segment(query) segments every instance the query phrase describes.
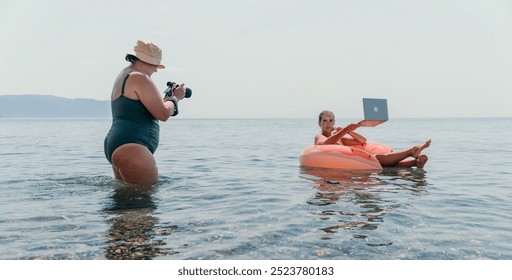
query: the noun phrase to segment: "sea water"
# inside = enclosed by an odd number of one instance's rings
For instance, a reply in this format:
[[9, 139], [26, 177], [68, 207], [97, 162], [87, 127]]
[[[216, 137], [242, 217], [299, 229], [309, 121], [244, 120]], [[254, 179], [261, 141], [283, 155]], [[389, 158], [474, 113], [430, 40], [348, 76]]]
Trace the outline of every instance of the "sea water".
[[[423, 152], [430, 158], [423, 171], [413, 168], [387, 168], [377, 174], [301, 168], [298, 159], [301, 150], [311, 144], [319, 129], [315, 119], [178, 119], [161, 123], [160, 144], [155, 154], [159, 170], [159, 184], [149, 188], [128, 187], [114, 179], [111, 168], [103, 154], [103, 140], [112, 120], [0, 119], [0, 259], [153, 259], [258, 260], [262, 259], [389, 260], [415, 259], [453, 260], [512, 259], [512, 190], [512, 148], [510, 144], [512, 119], [395, 119], [376, 127], [358, 129], [371, 141], [384, 143], [400, 150], [432, 138], [432, 145]], [[340, 119], [339, 126], [353, 121]]]

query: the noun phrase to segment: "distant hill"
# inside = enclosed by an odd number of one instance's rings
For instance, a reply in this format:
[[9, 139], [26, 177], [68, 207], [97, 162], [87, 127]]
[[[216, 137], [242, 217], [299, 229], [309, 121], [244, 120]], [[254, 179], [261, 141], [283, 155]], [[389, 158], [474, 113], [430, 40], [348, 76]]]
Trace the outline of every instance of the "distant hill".
[[110, 100], [103, 101], [91, 99], [83, 99], [85, 98], [74, 99], [45, 95], [0, 95], [0, 117], [3, 118], [107, 118], [111, 117]]

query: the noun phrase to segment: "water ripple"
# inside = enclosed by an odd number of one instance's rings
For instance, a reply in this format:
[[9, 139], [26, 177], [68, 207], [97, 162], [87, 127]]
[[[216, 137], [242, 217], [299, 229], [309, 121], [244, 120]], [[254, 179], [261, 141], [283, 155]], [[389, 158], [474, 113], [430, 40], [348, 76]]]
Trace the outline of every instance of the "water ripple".
[[[101, 143], [111, 121], [37, 121], [11, 122], [2, 120], [3, 126], [10, 136], [0, 136], [1, 157], [0, 200], [0, 250], [2, 259], [390, 259], [512, 259], [510, 239], [512, 220], [510, 183], [512, 179], [512, 148], [508, 145], [510, 120], [446, 120], [442, 122], [397, 120], [389, 124], [387, 133], [377, 129], [365, 132], [369, 139], [402, 147], [413, 146], [424, 133], [435, 140], [428, 150], [429, 162], [424, 171], [413, 168], [386, 168], [381, 173], [347, 172], [318, 169], [300, 169], [297, 156], [318, 128], [313, 120], [177, 120], [171, 124], [162, 124], [161, 144], [155, 155], [160, 172], [159, 183], [149, 188], [135, 188], [113, 180], [110, 164], [103, 158]], [[475, 133], [491, 128], [492, 137]], [[56, 137], [65, 131], [66, 137]]]

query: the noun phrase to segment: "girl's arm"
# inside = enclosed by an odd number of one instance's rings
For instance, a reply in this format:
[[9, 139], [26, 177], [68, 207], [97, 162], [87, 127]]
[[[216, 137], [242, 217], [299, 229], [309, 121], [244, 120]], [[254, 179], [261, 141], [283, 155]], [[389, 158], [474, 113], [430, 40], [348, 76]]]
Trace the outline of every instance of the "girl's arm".
[[361, 144], [365, 144], [367, 140], [365, 137], [353, 131], [347, 133], [356, 141]]
[[324, 145], [335, 144], [339, 144], [340, 140], [346, 135], [356, 129], [360, 125], [356, 124], [353, 123], [348, 125], [342, 129], [338, 131], [329, 137], [326, 137], [320, 133], [316, 135], [315, 140], [315, 145]]

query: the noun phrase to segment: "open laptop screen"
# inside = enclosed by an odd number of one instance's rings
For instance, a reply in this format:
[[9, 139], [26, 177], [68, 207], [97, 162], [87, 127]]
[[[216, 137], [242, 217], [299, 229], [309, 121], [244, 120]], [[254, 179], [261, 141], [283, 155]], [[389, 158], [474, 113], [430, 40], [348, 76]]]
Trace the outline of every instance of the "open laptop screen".
[[358, 123], [362, 126], [368, 127], [372, 127], [380, 124], [388, 120], [388, 116], [387, 99], [363, 98], [364, 120]]

